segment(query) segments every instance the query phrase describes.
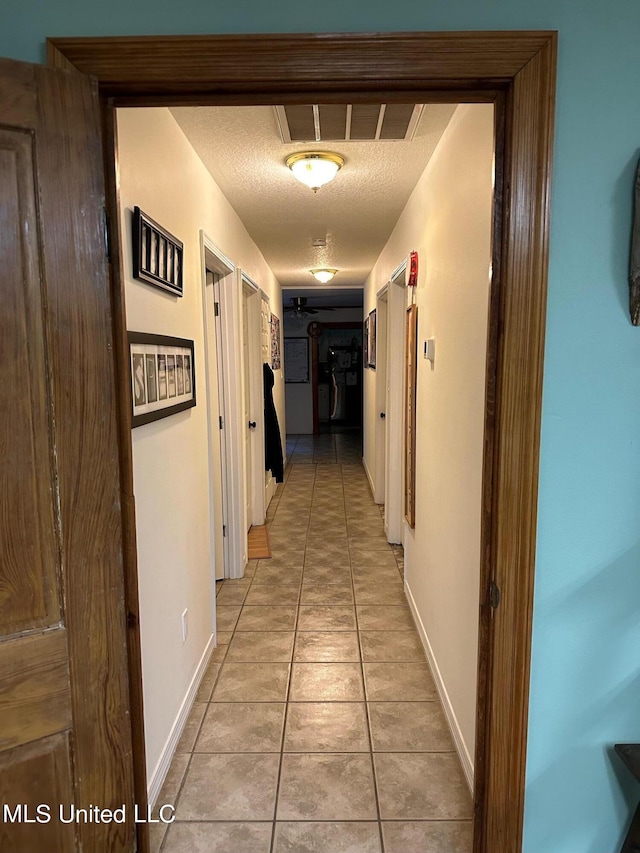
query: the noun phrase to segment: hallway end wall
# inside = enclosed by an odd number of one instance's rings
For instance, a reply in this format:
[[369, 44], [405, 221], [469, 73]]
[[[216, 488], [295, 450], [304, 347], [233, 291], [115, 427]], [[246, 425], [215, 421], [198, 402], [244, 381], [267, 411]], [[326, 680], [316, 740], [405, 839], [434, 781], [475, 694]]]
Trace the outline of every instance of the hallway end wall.
[[[213, 586], [210, 544], [207, 416], [199, 229], [203, 230], [236, 265], [246, 271], [270, 297], [271, 310], [282, 317], [281, 288], [237, 215], [187, 141], [167, 108], [119, 109], [117, 115], [122, 240], [128, 329], [194, 339], [197, 405], [186, 411], [134, 429], [132, 434], [136, 514], [147, 769], [149, 784], [158, 773], [188, 691], [212, 636]], [[136, 205], [184, 243], [184, 296], [179, 298], [131, 277], [131, 215]], [[283, 370], [277, 371], [274, 395], [280, 423], [284, 424]], [[188, 609], [188, 638], [182, 643], [181, 613]]]
[[[468, 775], [472, 772], [475, 732], [480, 552], [480, 538], [486, 345], [491, 244], [493, 148], [493, 105], [459, 105], [373, 270], [365, 291], [366, 311], [375, 307], [375, 296], [400, 262], [414, 249], [419, 252], [419, 279], [414, 295], [418, 309], [416, 500], [416, 528], [404, 524], [405, 578], [432, 664]], [[365, 458], [370, 472], [375, 473], [375, 372], [366, 370], [365, 390], [367, 419]], [[436, 342], [435, 366], [422, 357], [423, 341], [433, 337]], [[412, 294], [407, 288], [407, 305]]]

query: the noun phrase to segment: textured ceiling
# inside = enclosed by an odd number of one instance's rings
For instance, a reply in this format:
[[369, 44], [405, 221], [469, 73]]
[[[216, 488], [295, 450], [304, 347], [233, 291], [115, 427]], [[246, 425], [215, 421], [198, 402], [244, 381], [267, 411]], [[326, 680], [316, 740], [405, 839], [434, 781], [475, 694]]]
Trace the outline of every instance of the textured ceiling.
[[[283, 161], [295, 151], [319, 149], [317, 143], [282, 144], [274, 111], [270, 106], [172, 108], [171, 112], [193, 147], [238, 214], [283, 286], [323, 288], [312, 279], [308, 269], [323, 266], [339, 268], [331, 286], [362, 286], [453, 114], [456, 105], [426, 105], [413, 141], [348, 141], [325, 144], [321, 146], [343, 156], [346, 163], [333, 182], [323, 187], [315, 194], [295, 179]], [[313, 238], [326, 238], [326, 248], [313, 248]]]

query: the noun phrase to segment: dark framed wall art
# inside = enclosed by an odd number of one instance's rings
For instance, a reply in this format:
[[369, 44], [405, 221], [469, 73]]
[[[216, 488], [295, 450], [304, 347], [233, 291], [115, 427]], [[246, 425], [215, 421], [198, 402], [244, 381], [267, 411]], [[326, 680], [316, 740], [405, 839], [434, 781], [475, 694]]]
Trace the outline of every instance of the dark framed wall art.
[[137, 332], [128, 332], [130, 354], [132, 393], [132, 424], [134, 428], [172, 415], [196, 405], [194, 340]]
[[373, 369], [376, 369], [376, 331], [377, 313], [375, 308], [368, 316], [367, 336], [366, 340], [367, 366]]
[[275, 314], [271, 314], [270, 325], [271, 353], [271, 366], [273, 370], [281, 369], [281, 343], [280, 320]]
[[133, 275], [136, 279], [144, 281], [179, 296], [183, 296], [183, 243], [167, 231], [136, 206], [133, 212], [132, 227], [133, 249]]
[[369, 315], [364, 319], [363, 326], [363, 364], [364, 368], [369, 368], [369, 347], [370, 325], [370, 317]]

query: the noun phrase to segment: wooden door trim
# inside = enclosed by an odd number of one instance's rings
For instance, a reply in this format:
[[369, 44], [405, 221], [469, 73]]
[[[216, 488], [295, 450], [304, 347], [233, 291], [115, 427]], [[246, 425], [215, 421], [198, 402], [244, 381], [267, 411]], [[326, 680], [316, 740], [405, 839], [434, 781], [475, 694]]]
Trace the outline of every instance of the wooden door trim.
[[506, 32], [473, 32], [342, 34], [272, 34], [256, 35], [136, 36], [93, 38], [48, 38], [49, 61], [56, 51], [76, 69], [97, 77], [103, 90], [113, 96], [156, 98], [179, 95], [213, 97], [231, 93], [255, 95], [261, 93], [308, 95], [310, 86], [324, 91], [388, 91], [391, 81], [394, 89], [417, 90], [426, 86], [452, 91], [485, 90], [507, 85], [555, 35], [546, 31]]
[[[148, 803], [141, 650], [139, 592], [132, 440], [131, 379], [124, 282], [119, 275], [124, 267], [123, 250], [118, 222], [120, 179], [115, 111], [103, 97], [101, 107], [104, 146], [105, 190], [110, 248], [109, 257], [115, 369], [115, 405], [117, 414], [123, 542], [122, 549], [129, 677], [131, 736], [135, 801], [141, 814], [146, 814]], [[137, 853], [150, 853], [150, 841], [146, 824], [136, 824]]]
[[[519, 853], [522, 844], [530, 656], [535, 558], [539, 446], [549, 233], [549, 197], [551, 174], [557, 35], [553, 32], [506, 32], [197, 36], [49, 39], [49, 63], [97, 76], [103, 98], [113, 106], [288, 103], [372, 100], [381, 97], [388, 102], [417, 97], [429, 102], [493, 102], [496, 106], [499, 157], [496, 186], [494, 228], [495, 261], [491, 297], [490, 341], [485, 428], [485, 474], [483, 486], [483, 557], [480, 622], [479, 707], [476, 758], [475, 853]], [[124, 530], [127, 573], [135, 560], [133, 504], [125, 504], [130, 516]], [[488, 582], [492, 578], [502, 590], [502, 602], [496, 612], [489, 609]], [[117, 373], [122, 411], [125, 353], [118, 338]], [[122, 468], [130, 468], [126, 431], [121, 426]], [[122, 283], [114, 276], [114, 305], [122, 303]], [[140, 692], [136, 666], [131, 665], [132, 693]], [[115, 199], [111, 193], [110, 210], [115, 213]], [[130, 596], [134, 585], [128, 579], [127, 589]], [[113, 154], [113, 138], [106, 143]]]

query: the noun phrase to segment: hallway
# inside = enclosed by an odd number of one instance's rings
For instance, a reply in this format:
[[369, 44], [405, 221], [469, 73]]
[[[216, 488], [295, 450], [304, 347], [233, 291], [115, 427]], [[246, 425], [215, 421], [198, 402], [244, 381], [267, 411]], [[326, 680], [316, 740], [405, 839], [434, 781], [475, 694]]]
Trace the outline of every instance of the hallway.
[[[362, 433], [358, 430], [335, 429], [319, 435], [286, 435], [286, 457], [290, 464], [308, 463], [360, 465], [362, 457]], [[271, 506], [271, 521], [277, 505], [274, 501]], [[280, 497], [276, 495], [276, 501]]]
[[221, 582], [217, 598], [218, 642], [157, 803], [176, 803], [176, 822], [167, 829], [159, 825], [152, 829], [152, 850], [174, 853], [471, 853], [472, 802], [402, 588], [402, 549], [389, 546], [384, 535], [380, 508], [375, 505], [353, 439], [340, 435], [287, 437], [291, 463], [267, 513], [273, 558], [249, 563], [245, 579]]

